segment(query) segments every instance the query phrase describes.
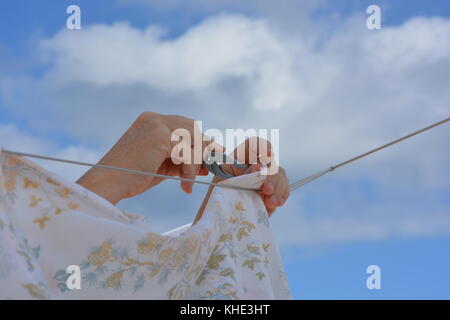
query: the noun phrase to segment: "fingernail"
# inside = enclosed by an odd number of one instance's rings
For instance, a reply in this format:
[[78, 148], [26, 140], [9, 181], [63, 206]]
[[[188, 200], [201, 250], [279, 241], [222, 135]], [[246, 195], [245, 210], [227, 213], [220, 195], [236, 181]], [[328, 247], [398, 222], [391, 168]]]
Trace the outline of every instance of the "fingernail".
[[190, 194], [192, 193], [192, 188], [193, 186], [188, 182], [182, 181], [182, 189], [185, 193]]
[[274, 195], [272, 195], [269, 200], [272, 204], [277, 204], [278, 202], [278, 200], [276, 196]]

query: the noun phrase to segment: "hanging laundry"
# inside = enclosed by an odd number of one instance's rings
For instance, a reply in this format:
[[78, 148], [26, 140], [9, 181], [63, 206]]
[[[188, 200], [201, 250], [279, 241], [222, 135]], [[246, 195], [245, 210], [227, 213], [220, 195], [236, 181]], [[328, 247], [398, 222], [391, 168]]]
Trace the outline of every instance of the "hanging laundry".
[[[141, 215], [132, 214], [115, 207], [102, 198], [74, 183], [66, 181], [25, 159], [1, 153], [0, 161], [0, 298], [6, 299], [287, 299], [291, 297], [280, 256], [263, 202], [255, 192], [231, 189], [215, 188], [209, 200], [201, 219], [193, 225], [187, 225], [163, 234], [151, 232], [151, 227]], [[226, 180], [222, 183], [251, 188], [258, 188], [264, 179], [257, 173]], [[69, 266], [78, 266], [81, 274], [81, 289], [70, 289], [67, 283], [72, 275], [66, 271]]]

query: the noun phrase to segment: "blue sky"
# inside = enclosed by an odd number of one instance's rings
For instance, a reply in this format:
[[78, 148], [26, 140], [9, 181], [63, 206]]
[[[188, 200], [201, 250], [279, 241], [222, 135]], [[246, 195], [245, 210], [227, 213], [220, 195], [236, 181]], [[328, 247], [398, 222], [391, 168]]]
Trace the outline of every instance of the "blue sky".
[[[450, 5], [448, 1], [286, 1], [282, 7], [277, 1], [218, 1], [213, 4], [203, 0], [34, 1], [3, 1], [0, 10], [0, 144], [14, 149], [74, 158], [94, 162], [107, 150], [139, 113], [145, 110], [181, 114], [204, 121], [206, 127], [229, 128], [240, 127], [281, 128], [280, 160], [293, 180], [448, 116], [450, 95], [445, 89], [450, 79]], [[336, 172], [293, 194], [287, 205], [274, 216], [273, 225], [280, 244], [294, 297], [300, 299], [450, 299], [450, 239], [449, 126], [434, 131]], [[182, 194], [175, 183], [167, 182], [156, 189], [120, 204], [125, 209], [146, 214], [160, 231], [189, 222], [205, 191], [200, 185], [192, 196]], [[82, 31], [65, 31], [66, 6], [78, 3], [82, 12]], [[370, 4], [380, 4], [383, 30], [367, 31], [365, 9]], [[366, 289], [366, 267], [372, 264], [380, 265], [382, 272], [382, 290]], [[84, 169], [41, 163], [46, 167], [74, 180]], [[120, 58], [104, 59], [113, 48], [121, 50]], [[213, 68], [202, 70], [200, 62], [212, 57]], [[200, 58], [184, 56], [184, 49], [199, 53]], [[237, 48], [226, 57], [220, 53], [231, 48]], [[167, 52], [167, 56], [152, 56], [153, 52]], [[171, 202], [174, 194], [180, 199]]]

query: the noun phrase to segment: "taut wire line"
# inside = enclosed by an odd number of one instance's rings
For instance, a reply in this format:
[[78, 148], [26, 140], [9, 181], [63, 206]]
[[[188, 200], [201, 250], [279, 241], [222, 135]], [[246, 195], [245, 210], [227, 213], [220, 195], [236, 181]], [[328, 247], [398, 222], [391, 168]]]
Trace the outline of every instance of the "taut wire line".
[[[104, 165], [64, 159], [39, 155], [2, 149], [3, 153], [17, 156], [21, 156], [59, 162], [84, 166], [106, 169], [120, 171], [127, 173], [144, 175], [167, 179], [191, 182], [199, 184], [215, 186], [216, 187], [244, 190], [259, 191], [258, 189], [247, 188], [198, 180], [171, 176], [154, 173], [123, 168]], [[295, 190], [319, 178], [327, 173], [335, 170], [350, 163], [365, 157], [393, 145], [429, 130], [450, 121], [450, 117], [449, 117], [397, 139], [359, 155], [330, 167], [327, 169], [320, 171], [300, 180], [296, 181], [289, 186], [290, 190]]]
[[443, 120], [439, 121], [421, 129], [397, 139], [376, 148], [370, 150], [364, 153], [342, 162], [328, 168], [328, 169], [320, 171], [312, 175], [305, 178], [299, 180], [291, 184], [290, 185], [290, 190], [294, 190], [301, 187], [306, 184], [324, 175], [325, 174], [350, 163], [365, 157], [371, 154], [379, 151], [393, 145], [429, 130], [450, 121], [450, 117]]
[[127, 173], [144, 175], [167, 179], [171, 179], [176, 180], [190, 182], [224, 188], [236, 189], [250, 191], [260, 191], [256, 189], [228, 185], [224, 184], [221, 184], [186, 178], [177, 177], [159, 174], [155, 173], [123, 168], [99, 164], [95, 164], [84, 162], [71, 160], [52, 157], [33, 154], [2, 149], [1, 152], [12, 155], [18, 156], [22, 156], [52, 161], [78, 165], [97, 168], [120, 171]]

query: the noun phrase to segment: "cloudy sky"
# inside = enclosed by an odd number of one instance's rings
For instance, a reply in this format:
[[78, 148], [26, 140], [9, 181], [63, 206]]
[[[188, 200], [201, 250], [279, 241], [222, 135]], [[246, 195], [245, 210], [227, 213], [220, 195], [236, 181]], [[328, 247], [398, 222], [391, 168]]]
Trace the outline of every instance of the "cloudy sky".
[[[280, 161], [292, 181], [449, 116], [450, 111], [450, 5], [446, 0], [350, 1], [193, 0], [39, 1], [14, 0], [2, 3], [0, 13], [0, 144], [6, 148], [92, 162], [96, 162], [143, 110], [179, 114], [203, 121], [204, 128], [280, 128]], [[446, 125], [334, 172], [296, 192], [272, 220], [282, 252], [294, 296], [299, 299], [360, 298], [450, 298], [450, 193], [450, 157], [449, 140], [450, 126]], [[190, 222], [206, 190], [196, 185], [194, 195], [183, 195], [177, 183], [169, 181], [155, 189], [119, 204], [122, 208], [147, 215], [159, 232]], [[81, 7], [82, 30], [69, 30], [65, 28], [66, 7], [76, 3]], [[372, 264], [380, 265], [382, 272], [382, 290], [366, 289], [366, 267]], [[371, 3], [381, 6], [382, 30], [368, 30], [366, 9]], [[40, 162], [45, 167], [73, 180], [84, 172], [84, 168]]]

